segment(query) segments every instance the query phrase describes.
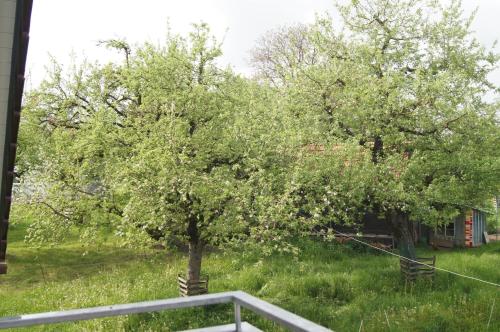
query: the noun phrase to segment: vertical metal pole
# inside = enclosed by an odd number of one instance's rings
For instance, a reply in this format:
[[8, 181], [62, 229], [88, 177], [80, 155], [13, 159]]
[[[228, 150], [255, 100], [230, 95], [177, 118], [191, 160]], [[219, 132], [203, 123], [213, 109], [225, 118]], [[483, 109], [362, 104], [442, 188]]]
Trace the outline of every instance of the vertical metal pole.
[[235, 303], [234, 304], [234, 314], [235, 318], [236, 332], [240, 332], [242, 331], [241, 320], [241, 308], [239, 304]]

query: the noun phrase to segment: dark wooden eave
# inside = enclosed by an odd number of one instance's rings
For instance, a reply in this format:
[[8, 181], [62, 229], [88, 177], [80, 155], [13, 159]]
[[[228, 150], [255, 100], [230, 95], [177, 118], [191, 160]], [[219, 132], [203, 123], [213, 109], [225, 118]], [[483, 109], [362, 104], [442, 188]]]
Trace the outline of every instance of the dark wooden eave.
[[18, 133], [21, 110], [21, 105], [25, 78], [24, 77], [29, 38], [29, 32], [31, 16], [32, 0], [17, 0], [14, 27], [11, 67], [6, 121], [5, 140], [2, 159], [3, 167], [2, 167], [0, 195], [0, 275], [7, 272], [6, 256], [8, 228], [9, 224], [10, 208], [12, 200], [12, 189], [14, 178], [14, 167], [16, 155]]

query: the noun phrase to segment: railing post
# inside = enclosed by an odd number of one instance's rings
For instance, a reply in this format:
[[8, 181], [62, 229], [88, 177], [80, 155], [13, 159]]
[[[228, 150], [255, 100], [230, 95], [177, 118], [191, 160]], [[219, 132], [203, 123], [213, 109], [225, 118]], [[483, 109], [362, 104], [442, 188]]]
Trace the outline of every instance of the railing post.
[[234, 314], [235, 318], [236, 332], [240, 332], [242, 331], [241, 320], [241, 308], [239, 304], [235, 302], [234, 305]]

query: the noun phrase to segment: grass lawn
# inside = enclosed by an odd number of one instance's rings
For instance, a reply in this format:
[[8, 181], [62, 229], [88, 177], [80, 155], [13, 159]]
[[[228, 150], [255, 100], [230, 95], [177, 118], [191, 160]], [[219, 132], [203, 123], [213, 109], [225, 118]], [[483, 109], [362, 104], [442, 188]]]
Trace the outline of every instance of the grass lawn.
[[[216, 292], [240, 289], [337, 331], [485, 331], [491, 314], [489, 331], [500, 331], [500, 289], [438, 271], [434, 284], [424, 281], [406, 285], [400, 278], [397, 259], [383, 254], [364, 252], [336, 244], [305, 241], [300, 244], [303, 249], [299, 257], [284, 256], [260, 257], [256, 254], [212, 253], [204, 258], [204, 271], [210, 275], [210, 292]], [[186, 258], [182, 253], [153, 250], [135, 250], [121, 248], [111, 244], [94, 244], [83, 248], [79, 242], [69, 242], [55, 247], [33, 248], [23, 242], [26, 224], [16, 223], [10, 229], [8, 254], [9, 274], [0, 276], [0, 317], [29, 313], [177, 297], [176, 274], [185, 270]], [[28, 329], [50, 331], [112, 331], [116, 330], [145, 331], [173, 331], [232, 322], [232, 306], [221, 305], [211, 307], [126, 316], [73, 323], [58, 324]], [[420, 247], [421, 255], [437, 255], [437, 266], [500, 283], [500, 242], [473, 249], [434, 252]], [[281, 331], [278, 327], [243, 310], [243, 318], [266, 331]]]

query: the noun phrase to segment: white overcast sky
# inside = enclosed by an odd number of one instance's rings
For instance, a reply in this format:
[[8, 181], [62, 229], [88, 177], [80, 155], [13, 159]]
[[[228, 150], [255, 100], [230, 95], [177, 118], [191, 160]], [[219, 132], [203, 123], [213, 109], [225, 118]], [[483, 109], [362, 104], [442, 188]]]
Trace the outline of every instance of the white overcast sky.
[[[103, 62], [115, 59], [119, 55], [96, 45], [99, 40], [114, 38], [125, 38], [133, 44], [145, 41], [160, 42], [165, 38], [168, 21], [173, 33], [186, 34], [190, 29], [190, 23], [207, 22], [218, 40], [224, 39], [222, 63], [231, 64], [236, 71], [249, 74], [248, 52], [263, 33], [278, 26], [300, 22], [306, 23], [314, 21], [315, 13], [329, 12], [336, 17], [333, 0], [94, 0], [35, 0], [33, 8], [27, 69], [29, 78], [27, 88], [35, 86], [44, 78], [46, 65], [50, 54], [64, 64], [69, 63], [69, 54], [73, 52], [79, 59], [87, 58], [91, 61], [97, 60]], [[477, 37], [488, 49], [499, 36], [500, 0], [463, 0], [463, 6], [466, 14], [470, 14], [474, 9], [478, 8], [476, 19], [473, 25]], [[496, 85], [500, 86], [500, 70], [498, 69], [490, 76]], [[500, 46], [495, 49], [500, 53]]]

